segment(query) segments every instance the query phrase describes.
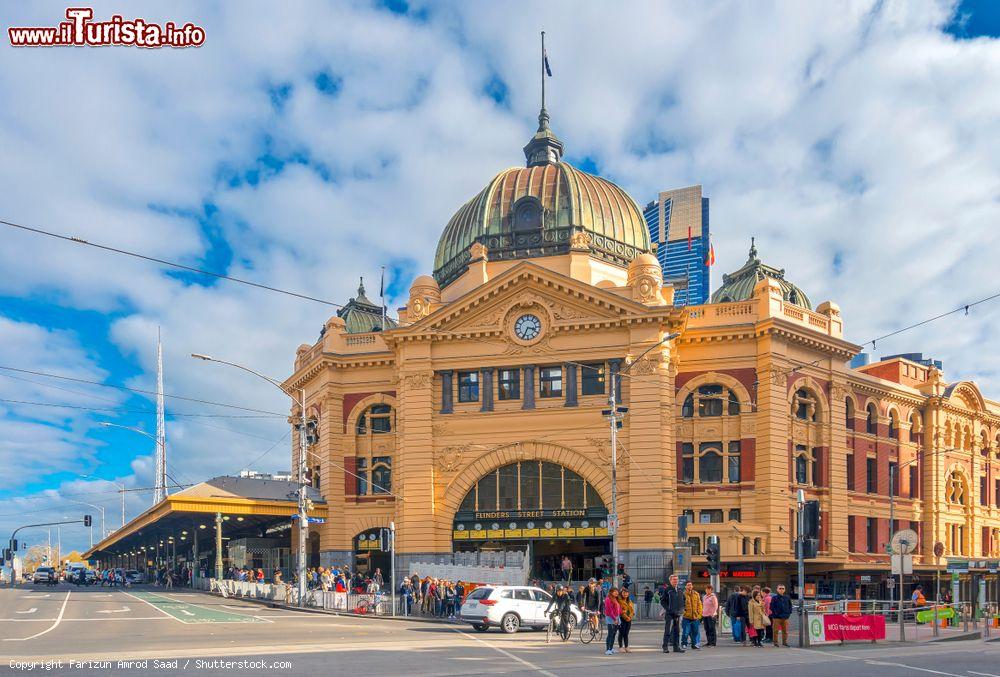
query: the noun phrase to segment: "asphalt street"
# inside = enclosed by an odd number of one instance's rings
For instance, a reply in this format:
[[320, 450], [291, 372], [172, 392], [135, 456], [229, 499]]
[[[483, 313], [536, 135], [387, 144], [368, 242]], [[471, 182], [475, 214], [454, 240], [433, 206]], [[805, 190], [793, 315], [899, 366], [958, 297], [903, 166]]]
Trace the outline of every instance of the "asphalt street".
[[978, 641], [912, 645], [885, 644], [830, 647], [815, 650], [739, 647], [723, 640], [717, 648], [666, 655], [659, 650], [661, 629], [653, 623], [632, 628], [633, 653], [604, 656], [603, 645], [582, 645], [575, 634], [569, 642], [546, 644], [544, 633], [526, 631], [510, 636], [494, 631], [481, 635], [464, 626], [373, 618], [341, 617], [268, 608], [261, 605], [180, 590], [170, 591], [146, 587], [126, 591], [63, 585], [0, 589], [0, 670], [11, 673], [34, 670], [55, 674], [124, 674], [135, 675], [204, 672], [234, 674], [437, 675], [524, 674], [554, 676], [610, 672], [617, 676], [672, 674], [724, 673], [743, 676], [804, 675], [811, 677], [854, 675], [939, 675], [969, 677], [1000, 677], [1000, 645]]

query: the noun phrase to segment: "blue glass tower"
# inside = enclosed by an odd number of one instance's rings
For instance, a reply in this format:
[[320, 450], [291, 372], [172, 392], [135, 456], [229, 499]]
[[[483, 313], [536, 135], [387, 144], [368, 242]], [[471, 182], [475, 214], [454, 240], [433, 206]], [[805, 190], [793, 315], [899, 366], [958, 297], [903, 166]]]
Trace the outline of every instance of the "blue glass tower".
[[656, 200], [649, 203], [644, 210], [644, 217], [649, 229], [651, 242], [656, 246], [656, 255], [663, 270], [664, 281], [675, 286], [675, 305], [695, 305], [707, 303], [710, 293], [710, 270], [706, 260], [710, 245], [709, 199], [702, 196], [702, 189], [699, 185], [661, 192]]

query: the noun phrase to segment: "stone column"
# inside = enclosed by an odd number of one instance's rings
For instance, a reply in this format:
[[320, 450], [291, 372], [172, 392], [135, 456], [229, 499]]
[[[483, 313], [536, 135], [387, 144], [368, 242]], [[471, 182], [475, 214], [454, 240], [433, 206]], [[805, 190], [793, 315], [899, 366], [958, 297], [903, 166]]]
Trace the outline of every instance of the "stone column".
[[441, 377], [441, 409], [440, 413], [445, 414], [453, 413], [453, 370], [438, 371]]
[[578, 380], [579, 366], [568, 362], [565, 366], [566, 382], [566, 388], [565, 407], [574, 407], [578, 406]]
[[494, 411], [493, 377], [494, 373], [494, 368], [483, 368], [480, 372], [481, 386], [481, 400], [482, 402], [481, 411], [486, 412]]
[[522, 399], [523, 403], [521, 408], [526, 410], [535, 408], [535, 380], [534, 378], [536, 366], [530, 365], [523, 368], [522, 388], [523, 386]]

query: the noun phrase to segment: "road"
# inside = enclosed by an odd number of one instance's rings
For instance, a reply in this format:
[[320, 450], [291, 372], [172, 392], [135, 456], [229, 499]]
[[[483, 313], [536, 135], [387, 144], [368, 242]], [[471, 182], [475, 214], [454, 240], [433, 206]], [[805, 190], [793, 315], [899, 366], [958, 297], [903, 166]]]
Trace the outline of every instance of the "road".
[[[191, 671], [234, 674], [426, 675], [539, 674], [547, 677], [612, 672], [616, 677], [681, 673], [694, 675], [735, 671], [742, 677], [806, 674], [810, 677], [937, 675], [968, 677], [1000, 677], [1000, 645], [976, 641], [919, 645], [862, 645], [811, 650], [739, 647], [723, 640], [717, 648], [666, 655], [659, 650], [661, 630], [653, 624], [633, 627], [633, 653], [604, 656], [602, 646], [584, 646], [574, 637], [570, 642], [546, 644], [544, 634], [526, 630], [516, 635], [474, 632], [464, 626], [372, 618], [341, 617], [276, 609], [182, 590], [169, 591], [142, 586], [126, 592], [117, 589], [79, 588], [62, 584], [56, 587], [0, 589], [0, 671], [15, 673], [51, 660], [47, 674], [178, 674]], [[237, 661], [257, 661], [242, 666]], [[117, 661], [133, 661], [122, 667]]]

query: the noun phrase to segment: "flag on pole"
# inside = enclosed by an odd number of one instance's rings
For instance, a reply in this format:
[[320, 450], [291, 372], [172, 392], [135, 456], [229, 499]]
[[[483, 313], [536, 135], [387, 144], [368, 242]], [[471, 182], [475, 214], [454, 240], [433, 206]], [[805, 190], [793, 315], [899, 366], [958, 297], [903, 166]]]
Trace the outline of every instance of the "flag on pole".
[[710, 268], [715, 262], [714, 245], [712, 245], [710, 240], [710, 245], [705, 260], [705, 265]]
[[548, 77], [552, 77], [552, 73], [547, 55], [547, 51], [543, 49], [543, 61], [545, 70]]

